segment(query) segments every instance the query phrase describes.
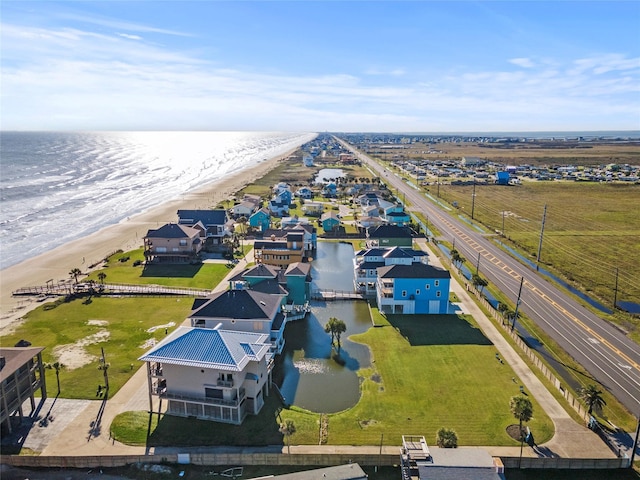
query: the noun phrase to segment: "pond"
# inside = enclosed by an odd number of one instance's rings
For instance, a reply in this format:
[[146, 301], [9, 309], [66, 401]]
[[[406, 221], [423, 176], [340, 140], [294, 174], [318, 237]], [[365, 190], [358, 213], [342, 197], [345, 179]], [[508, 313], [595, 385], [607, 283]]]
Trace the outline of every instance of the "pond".
[[340, 177], [344, 177], [345, 175], [342, 169], [326, 168], [319, 171], [316, 176], [315, 183], [319, 184], [324, 183], [328, 183], [332, 180], [334, 180]]
[[[338, 301], [334, 302], [313, 302], [311, 313], [303, 320], [291, 322], [287, 326], [285, 332], [286, 345], [276, 364], [274, 375], [286, 403], [320, 413], [334, 413], [353, 407], [358, 401], [360, 396], [358, 370], [370, 366], [370, 355], [368, 347], [350, 341], [345, 337], [366, 331], [371, 325], [367, 303], [363, 301]], [[348, 244], [319, 242], [317, 256], [313, 263], [312, 271], [313, 281], [312, 288], [344, 290], [353, 290], [352, 273], [353, 248]], [[330, 335], [324, 332], [324, 326], [332, 316], [345, 322], [347, 329], [341, 340], [340, 364], [333, 358]]]

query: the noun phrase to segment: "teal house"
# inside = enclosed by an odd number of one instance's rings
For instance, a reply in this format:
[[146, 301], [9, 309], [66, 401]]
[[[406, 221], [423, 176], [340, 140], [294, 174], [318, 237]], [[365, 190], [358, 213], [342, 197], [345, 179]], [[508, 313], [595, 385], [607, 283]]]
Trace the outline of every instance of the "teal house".
[[271, 219], [269, 211], [265, 208], [261, 208], [249, 217], [249, 224], [250, 226], [258, 229], [263, 232], [269, 228], [271, 223]]
[[325, 232], [331, 232], [336, 227], [340, 225], [340, 220], [335, 212], [327, 212], [322, 215], [320, 219], [322, 227]]

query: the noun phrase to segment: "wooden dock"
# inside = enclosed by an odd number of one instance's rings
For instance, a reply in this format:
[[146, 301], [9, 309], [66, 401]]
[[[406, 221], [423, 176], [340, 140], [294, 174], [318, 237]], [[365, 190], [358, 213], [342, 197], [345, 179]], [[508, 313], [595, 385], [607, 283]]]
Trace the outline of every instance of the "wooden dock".
[[77, 294], [82, 295], [92, 294], [118, 296], [176, 296], [205, 297], [213, 292], [210, 290], [202, 289], [169, 287], [157, 285], [131, 284], [112, 284], [84, 283], [62, 282], [60, 283], [49, 283], [43, 286], [23, 287], [11, 293], [15, 296], [60, 296]]

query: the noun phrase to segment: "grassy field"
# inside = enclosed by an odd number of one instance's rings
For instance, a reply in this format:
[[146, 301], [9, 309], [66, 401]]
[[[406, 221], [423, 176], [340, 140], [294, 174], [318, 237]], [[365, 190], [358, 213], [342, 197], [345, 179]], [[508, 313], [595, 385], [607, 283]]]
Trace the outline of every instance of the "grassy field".
[[[513, 382], [514, 370], [496, 359], [496, 350], [481, 332], [472, 318], [450, 315], [426, 316], [391, 316], [387, 322], [382, 316], [377, 316], [378, 327], [350, 339], [370, 345], [374, 362], [372, 367], [358, 371], [361, 378], [361, 398], [356, 406], [343, 412], [328, 415], [328, 444], [370, 445], [379, 443], [382, 436], [386, 445], [399, 445], [403, 433], [420, 432], [431, 440], [442, 425], [457, 431], [460, 445], [517, 445], [505, 432], [506, 427], [515, 422], [509, 411], [509, 399], [518, 393], [518, 384]], [[293, 419], [297, 431], [291, 438], [292, 444], [317, 444], [319, 439], [320, 415], [294, 407], [283, 410], [273, 393], [259, 416], [247, 418], [242, 426], [220, 425], [208, 429], [209, 422], [166, 416], [152, 426], [150, 438], [145, 438], [149, 415], [144, 412], [128, 412], [119, 416], [112, 425], [112, 433], [120, 441], [157, 446], [168, 445], [247, 445], [282, 444], [282, 435], [278, 433], [278, 424], [283, 419]], [[529, 423], [540, 444], [553, 436], [553, 424], [533, 398], [534, 419]], [[145, 425], [144, 429], [130, 427], [130, 425]]]
[[[640, 267], [640, 217], [634, 205], [640, 205], [640, 185], [600, 184], [586, 184], [567, 182], [526, 182], [521, 185], [508, 187], [492, 185], [476, 187], [474, 219], [486, 226], [488, 230], [501, 232], [503, 228], [503, 211], [506, 242], [516, 247], [534, 262], [537, 258], [543, 211], [547, 208], [540, 265], [592, 296], [598, 298], [605, 306], [612, 307], [617, 273], [618, 281], [617, 300], [640, 302], [640, 281], [636, 273]], [[440, 197], [449, 203], [457, 202], [460, 214], [471, 217], [473, 186], [440, 185]], [[630, 337], [640, 343], [640, 322], [629, 315], [619, 312], [608, 318], [629, 332]]]
[[[10, 335], [1, 337], [1, 345], [13, 345], [23, 338], [37, 346], [44, 346], [43, 362], [60, 361], [68, 367], [60, 371], [61, 396], [65, 398], [86, 399], [95, 399], [97, 386], [104, 383], [103, 372], [98, 370], [101, 347], [105, 350], [106, 359], [109, 364], [108, 375], [111, 395], [115, 394], [142, 364], [136, 359], [149, 349], [149, 341], [153, 339], [160, 340], [165, 334], [164, 327], [150, 333], [148, 329], [173, 322], [178, 326], [190, 312], [192, 298], [104, 298], [94, 297], [90, 299], [78, 299], [60, 304], [52, 310], [46, 310], [46, 305], [28, 313], [24, 322]], [[46, 379], [49, 395], [56, 395], [55, 371], [46, 369]], [[66, 351], [61, 357], [56, 356], [57, 349], [64, 346]], [[82, 358], [86, 358], [86, 364], [73, 368]]]

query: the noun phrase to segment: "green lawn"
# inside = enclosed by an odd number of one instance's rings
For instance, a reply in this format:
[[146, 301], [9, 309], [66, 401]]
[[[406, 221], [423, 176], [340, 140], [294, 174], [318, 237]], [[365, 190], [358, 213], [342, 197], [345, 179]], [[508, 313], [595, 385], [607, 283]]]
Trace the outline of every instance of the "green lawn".
[[[328, 444], [372, 445], [380, 443], [382, 437], [385, 445], [399, 445], [403, 434], [424, 434], [428, 441], [433, 441], [437, 430], [443, 426], [456, 430], [461, 445], [518, 445], [505, 432], [506, 427], [516, 421], [509, 412], [509, 399], [518, 393], [518, 384], [513, 382], [514, 373], [510, 367], [496, 360], [496, 350], [470, 317], [417, 315], [413, 316], [390, 316], [389, 321], [377, 315], [377, 327], [349, 338], [370, 345], [374, 362], [372, 367], [360, 371], [362, 397], [353, 409], [328, 416]], [[276, 396], [273, 392], [259, 416], [248, 418], [241, 427], [217, 424], [212, 429], [210, 422], [164, 416], [149, 438], [149, 445], [245, 445], [282, 444], [282, 435], [278, 433], [278, 419], [293, 419], [297, 431], [291, 438], [292, 444], [318, 444], [320, 415], [294, 407], [281, 411]], [[146, 412], [128, 412], [118, 417], [112, 426], [115, 437], [135, 443], [145, 443], [146, 431], [132, 431], [126, 426], [133, 423], [131, 416], [142, 416], [141, 423], [149, 422]], [[533, 398], [534, 418], [529, 424], [540, 444], [553, 436], [553, 424]]]
[[[99, 272], [106, 274], [105, 283], [126, 284], [152, 284], [177, 287], [184, 287], [208, 289], [213, 289], [230, 272], [226, 263], [206, 263], [194, 265], [132, 265], [138, 260], [144, 260], [143, 249], [116, 254], [109, 258], [102, 269], [91, 273], [85, 279], [100, 283]], [[251, 246], [244, 246], [245, 250], [249, 250]], [[120, 261], [127, 258], [127, 261]]]
[[[35, 346], [44, 346], [43, 360], [50, 363], [60, 361], [68, 367], [60, 371], [61, 396], [65, 398], [94, 399], [97, 386], [104, 383], [103, 374], [98, 368], [98, 359], [103, 347], [109, 364], [108, 375], [111, 395], [115, 394], [120, 388], [143, 363], [136, 360], [151, 347], [143, 345], [151, 339], [161, 339], [165, 334], [164, 327], [151, 333], [147, 332], [149, 328], [174, 322], [176, 326], [182, 323], [190, 312], [193, 298], [106, 298], [94, 297], [89, 300], [80, 298], [60, 305], [49, 311], [46, 304], [28, 313], [25, 321], [10, 335], [1, 337], [1, 345], [14, 345], [21, 339], [27, 340]], [[91, 357], [88, 363], [78, 368], [72, 368], [73, 364], [63, 356], [61, 360], [53, 354], [57, 346], [73, 346], [68, 349], [74, 352], [74, 357], [83, 352]], [[55, 370], [46, 370], [47, 389], [50, 396], [57, 394]], [[78, 346], [77, 342], [85, 341], [86, 346]], [[176, 327], [169, 327], [170, 332]]]

